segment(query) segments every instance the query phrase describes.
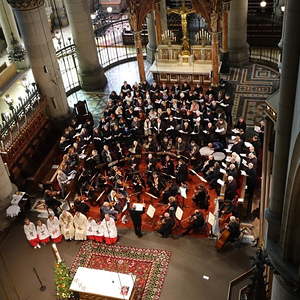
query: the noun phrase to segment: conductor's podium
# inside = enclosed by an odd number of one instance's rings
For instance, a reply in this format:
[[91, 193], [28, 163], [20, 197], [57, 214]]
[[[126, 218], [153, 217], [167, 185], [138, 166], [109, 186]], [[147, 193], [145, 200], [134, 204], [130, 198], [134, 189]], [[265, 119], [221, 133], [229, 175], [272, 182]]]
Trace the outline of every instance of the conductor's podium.
[[87, 268], [79, 267], [70, 286], [70, 290], [74, 291], [79, 293], [81, 300], [110, 300], [114, 299], [127, 300], [133, 300], [135, 292], [134, 286], [136, 278], [136, 276], [127, 274], [111, 272], [107, 271]]

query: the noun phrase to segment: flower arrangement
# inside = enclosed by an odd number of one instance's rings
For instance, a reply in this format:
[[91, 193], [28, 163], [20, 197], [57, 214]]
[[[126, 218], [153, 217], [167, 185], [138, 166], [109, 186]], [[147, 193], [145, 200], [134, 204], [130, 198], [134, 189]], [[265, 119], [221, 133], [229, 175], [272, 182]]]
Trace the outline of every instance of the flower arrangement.
[[72, 278], [69, 272], [69, 270], [67, 266], [64, 262], [60, 262], [55, 264], [55, 268], [54, 273], [55, 271], [55, 276], [56, 294], [58, 299], [73, 299], [74, 295], [72, 291], [70, 291], [70, 287], [72, 280]]

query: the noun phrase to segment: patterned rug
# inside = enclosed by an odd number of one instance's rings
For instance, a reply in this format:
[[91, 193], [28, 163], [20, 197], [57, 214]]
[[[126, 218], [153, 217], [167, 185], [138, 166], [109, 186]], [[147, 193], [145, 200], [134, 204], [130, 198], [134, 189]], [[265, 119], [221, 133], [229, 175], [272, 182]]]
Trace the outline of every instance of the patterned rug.
[[136, 275], [137, 279], [135, 284], [136, 290], [135, 300], [159, 300], [161, 292], [167, 272], [169, 263], [171, 256], [171, 252], [164, 250], [128, 247], [119, 245], [112, 245], [110, 246], [89, 241], [83, 243], [72, 265], [71, 270], [72, 275], [74, 275], [78, 267], [85, 267], [123, 273]]
[[229, 75], [222, 76], [222, 78], [231, 82], [233, 86], [234, 101], [233, 112], [233, 117], [237, 118], [242, 115], [246, 120], [249, 126], [253, 126], [255, 125], [264, 118], [266, 106], [265, 100], [277, 90], [279, 86], [279, 73], [273, 69], [269, 67], [256, 64], [252, 64], [243, 68], [231, 68]]

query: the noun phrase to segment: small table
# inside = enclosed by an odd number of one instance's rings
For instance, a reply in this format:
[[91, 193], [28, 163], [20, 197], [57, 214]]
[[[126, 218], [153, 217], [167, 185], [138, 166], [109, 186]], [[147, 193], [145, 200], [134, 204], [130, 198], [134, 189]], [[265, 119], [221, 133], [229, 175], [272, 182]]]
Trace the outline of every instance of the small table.
[[[135, 292], [134, 286], [136, 278], [136, 276], [127, 274], [111, 272], [102, 270], [87, 268], [83, 267], [79, 267], [70, 286], [70, 290], [74, 291], [79, 293], [81, 300], [109, 300], [113, 299], [128, 300], [133, 300]], [[128, 290], [127, 294], [122, 295], [121, 290], [126, 287]]]

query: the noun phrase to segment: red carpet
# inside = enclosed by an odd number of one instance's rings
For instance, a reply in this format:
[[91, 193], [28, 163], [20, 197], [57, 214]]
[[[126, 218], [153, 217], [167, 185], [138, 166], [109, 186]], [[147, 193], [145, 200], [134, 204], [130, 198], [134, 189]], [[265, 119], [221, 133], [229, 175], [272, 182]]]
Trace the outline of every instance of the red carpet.
[[171, 256], [171, 252], [165, 250], [153, 249], [137, 248], [115, 245], [110, 246], [96, 243], [96, 242], [87, 241], [83, 243], [73, 262], [71, 269], [72, 275], [74, 275], [78, 267], [85, 267], [109, 271], [136, 275], [137, 279], [135, 285], [136, 291], [135, 300], [159, 300], [161, 292], [167, 272], [169, 263]]

